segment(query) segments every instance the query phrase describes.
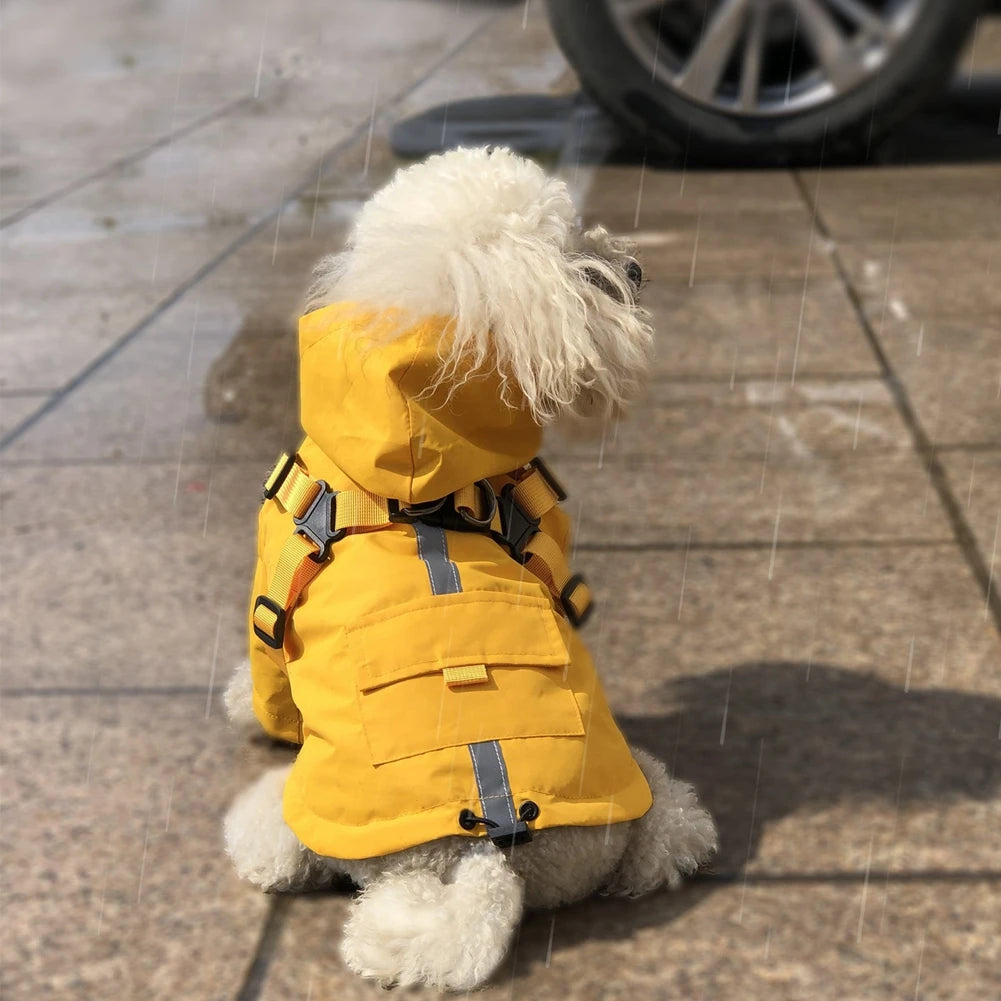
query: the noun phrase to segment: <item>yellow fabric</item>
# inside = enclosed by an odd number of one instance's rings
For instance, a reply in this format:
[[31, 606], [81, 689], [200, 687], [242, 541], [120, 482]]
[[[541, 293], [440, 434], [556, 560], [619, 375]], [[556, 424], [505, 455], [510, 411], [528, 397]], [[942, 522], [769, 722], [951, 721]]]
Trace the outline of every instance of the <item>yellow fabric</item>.
[[447, 319], [431, 317], [392, 339], [402, 321], [392, 313], [380, 314], [343, 302], [309, 313], [300, 320], [301, 423], [307, 434], [350, 482], [378, 495], [411, 504], [438, 499], [480, 479], [504, 473], [528, 462], [540, 450], [541, 432], [526, 410], [499, 405], [502, 387], [499, 377], [473, 374], [449, 396], [450, 386], [429, 391], [439, 370], [439, 352], [447, 337]]
[[[448, 557], [456, 569], [461, 593], [433, 595], [411, 524], [387, 524], [374, 531], [353, 531], [333, 546], [332, 558], [304, 585], [281, 651], [271, 651], [250, 632], [255, 713], [268, 734], [302, 744], [285, 791], [284, 818], [306, 846], [323, 855], [350, 859], [383, 855], [445, 836], [483, 837], [483, 828], [467, 833], [457, 824], [460, 810], [481, 811], [468, 743], [497, 739], [502, 749], [516, 808], [529, 798], [541, 808], [533, 829], [571, 825], [602, 825], [641, 817], [652, 802], [648, 787], [609, 711], [583, 639], [557, 611], [548, 585], [483, 532], [446, 532]], [[305, 474], [338, 490], [361, 490], [411, 503], [430, 501], [488, 476], [497, 490], [512, 481], [502, 474], [527, 463], [538, 447], [539, 431], [525, 416], [502, 405], [497, 380], [473, 378], [451, 398], [438, 393], [436, 408], [422, 395], [433, 372], [444, 325], [428, 321], [392, 341], [359, 346], [361, 313], [349, 306], [333, 306], [303, 318], [301, 331], [303, 424], [311, 433], [297, 453]], [[281, 565], [294, 527], [291, 513], [272, 501], [261, 506], [254, 596], [297, 583]], [[541, 528], [564, 565], [570, 542], [569, 520], [556, 504], [543, 515]], [[449, 685], [443, 671], [483, 665], [487, 682]]]

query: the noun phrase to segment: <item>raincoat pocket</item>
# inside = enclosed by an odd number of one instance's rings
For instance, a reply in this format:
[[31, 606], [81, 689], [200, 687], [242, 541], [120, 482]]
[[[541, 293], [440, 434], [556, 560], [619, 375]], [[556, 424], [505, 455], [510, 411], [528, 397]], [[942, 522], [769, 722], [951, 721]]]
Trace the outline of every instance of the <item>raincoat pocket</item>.
[[443, 748], [487, 740], [548, 736], [583, 736], [585, 732], [577, 700], [565, 677], [570, 657], [560, 621], [540, 587], [540, 594], [475, 591], [417, 599], [383, 613], [365, 617], [346, 631], [353, 662], [358, 665], [357, 685], [361, 720], [374, 765]]

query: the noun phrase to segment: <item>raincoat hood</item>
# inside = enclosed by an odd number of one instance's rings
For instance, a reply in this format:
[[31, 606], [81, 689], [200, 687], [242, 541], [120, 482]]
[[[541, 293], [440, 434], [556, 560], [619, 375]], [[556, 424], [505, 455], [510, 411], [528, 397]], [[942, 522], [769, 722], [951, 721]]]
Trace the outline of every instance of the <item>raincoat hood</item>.
[[448, 336], [448, 318], [430, 317], [408, 326], [395, 311], [380, 312], [352, 303], [336, 303], [301, 317], [299, 331], [302, 427], [317, 446], [354, 484], [378, 495], [412, 503], [435, 500], [477, 480], [501, 474], [526, 463], [540, 450], [541, 430], [526, 408], [512, 407], [510, 399], [502, 400], [502, 380], [497, 374], [465, 373], [436, 388], [441, 365], [441, 349]]

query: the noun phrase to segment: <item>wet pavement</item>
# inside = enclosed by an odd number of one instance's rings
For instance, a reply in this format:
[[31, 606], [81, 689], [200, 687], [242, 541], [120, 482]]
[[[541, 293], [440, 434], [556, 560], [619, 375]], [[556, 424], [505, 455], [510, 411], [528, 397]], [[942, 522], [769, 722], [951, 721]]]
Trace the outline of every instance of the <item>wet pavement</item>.
[[[659, 338], [649, 389], [630, 416], [597, 441], [552, 434], [546, 451], [571, 490], [578, 559], [602, 602], [588, 635], [626, 733], [695, 783], [719, 821], [723, 848], [712, 869], [680, 891], [633, 902], [602, 900], [527, 918], [515, 952], [483, 998], [987, 999], [1001, 996], [1001, 457], [1001, 149], [960, 163], [948, 142], [940, 158], [899, 154], [936, 129], [935, 114], [917, 121], [876, 168], [709, 173], [575, 158], [571, 142], [546, 156], [572, 185], [584, 212], [639, 243]], [[383, 997], [345, 972], [336, 955], [346, 895], [264, 896], [238, 882], [221, 850], [220, 820], [234, 792], [287, 751], [239, 741], [224, 725], [217, 694], [241, 653], [259, 483], [280, 448], [296, 436], [294, 321], [313, 260], [339, 245], [357, 208], [398, 166], [390, 144], [392, 126], [449, 99], [540, 93], [572, 109], [573, 78], [550, 39], [540, 5], [383, 0], [269, 6], [248, 17], [244, 6], [7, 4], [0, 204], [3, 630], [3, 999], [317, 1000]], [[975, 69], [1001, 68], [1001, 31], [986, 23], [978, 35]]]

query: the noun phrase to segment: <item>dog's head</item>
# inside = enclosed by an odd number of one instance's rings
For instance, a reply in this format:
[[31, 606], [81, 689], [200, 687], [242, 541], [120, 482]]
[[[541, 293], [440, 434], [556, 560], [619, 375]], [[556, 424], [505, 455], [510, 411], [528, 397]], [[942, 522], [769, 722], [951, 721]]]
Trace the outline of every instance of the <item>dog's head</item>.
[[604, 417], [632, 397], [646, 364], [653, 333], [637, 298], [643, 274], [627, 243], [598, 228], [582, 231], [566, 184], [508, 149], [452, 150], [401, 171], [362, 208], [345, 252], [322, 260], [317, 268], [306, 308], [310, 310], [342, 299], [400, 312], [405, 318], [439, 315], [451, 317], [449, 341], [442, 346], [441, 382], [467, 377], [470, 371], [497, 371], [503, 381], [506, 404], [527, 407], [540, 424], [567, 414]]

